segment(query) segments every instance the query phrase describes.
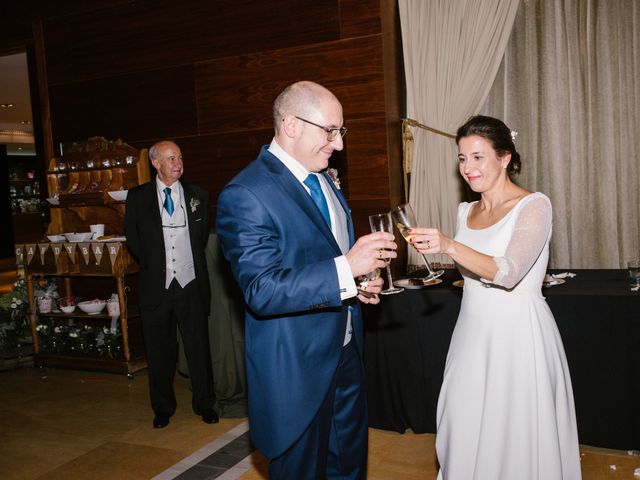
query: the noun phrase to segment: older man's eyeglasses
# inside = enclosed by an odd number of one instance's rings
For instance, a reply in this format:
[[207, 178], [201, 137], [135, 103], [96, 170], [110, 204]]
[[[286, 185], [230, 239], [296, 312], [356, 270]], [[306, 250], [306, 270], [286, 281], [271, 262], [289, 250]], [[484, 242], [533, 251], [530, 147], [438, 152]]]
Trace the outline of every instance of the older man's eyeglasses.
[[[162, 227], [169, 229], [178, 229], [186, 227], [186, 213], [184, 208], [182, 204], [180, 204], [181, 214], [179, 213], [180, 211], [176, 210], [174, 216], [169, 217], [164, 213], [167, 211], [163, 211], [162, 220]], [[174, 221], [176, 222], [167, 224], [168, 221]]]
[[295, 115], [295, 118], [324, 130], [327, 134], [327, 140], [331, 142], [337, 138], [338, 134], [343, 138], [347, 132], [347, 128], [343, 126], [338, 128], [331, 128], [324, 126], [320, 125]]

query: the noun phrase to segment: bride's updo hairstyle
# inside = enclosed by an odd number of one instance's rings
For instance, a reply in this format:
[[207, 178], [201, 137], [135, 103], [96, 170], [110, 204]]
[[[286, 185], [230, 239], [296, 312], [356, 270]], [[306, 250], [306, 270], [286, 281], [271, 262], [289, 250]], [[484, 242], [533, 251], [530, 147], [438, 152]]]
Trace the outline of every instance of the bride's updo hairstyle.
[[521, 162], [519, 153], [517, 152], [513, 141], [517, 133], [510, 130], [501, 120], [487, 116], [478, 115], [472, 117], [463, 125], [457, 130], [456, 139], [456, 144], [459, 145], [460, 139], [474, 135], [482, 137], [489, 141], [499, 157], [501, 157], [508, 153], [511, 153], [511, 159], [507, 167], [507, 173], [510, 175], [518, 174], [521, 170]]

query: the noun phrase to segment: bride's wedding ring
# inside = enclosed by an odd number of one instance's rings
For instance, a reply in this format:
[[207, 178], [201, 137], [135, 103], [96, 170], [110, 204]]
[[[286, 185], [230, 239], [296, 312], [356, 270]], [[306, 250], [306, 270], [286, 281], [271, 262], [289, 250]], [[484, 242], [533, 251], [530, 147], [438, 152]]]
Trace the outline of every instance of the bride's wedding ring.
[[366, 287], [367, 289], [369, 283], [368, 280], [365, 280], [360, 283], [360, 286], [362, 290], [366, 290]]

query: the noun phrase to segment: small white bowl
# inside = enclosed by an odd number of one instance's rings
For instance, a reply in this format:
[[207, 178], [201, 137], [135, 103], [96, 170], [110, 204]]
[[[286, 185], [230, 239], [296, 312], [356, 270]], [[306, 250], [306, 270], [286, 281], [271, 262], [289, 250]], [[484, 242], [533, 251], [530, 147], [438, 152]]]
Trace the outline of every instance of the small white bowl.
[[63, 242], [66, 240], [66, 236], [64, 235], [47, 235], [47, 239], [52, 243]]
[[84, 312], [90, 315], [95, 315], [100, 313], [104, 309], [106, 305], [106, 301], [102, 300], [100, 301], [86, 301], [78, 303], [78, 307]]
[[80, 233], [72, 232], [70, 233], [65, 233], [64, 235], [69, 242], [78, 242], [89, 241], [91, 240], [93, 236], [93, 232], [82, 232]]
[[117, 201], [125, 201], [127, 197], [128, 190], [119, 190], [115, 191], [109, 191], [108, 193], [110, 197]]
[[59, 306], [60, 310], [65, 313], [72, 313], [75, 311], [76, 307], [76, 305], [72, 305], [68, 306]]

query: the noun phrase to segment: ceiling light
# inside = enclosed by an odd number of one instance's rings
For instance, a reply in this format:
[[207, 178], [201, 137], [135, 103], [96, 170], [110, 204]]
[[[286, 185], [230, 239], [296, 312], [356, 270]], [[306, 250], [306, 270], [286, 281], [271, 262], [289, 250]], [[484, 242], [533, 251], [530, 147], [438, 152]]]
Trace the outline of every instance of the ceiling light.
[[32, 122], [28, 120], [24, 120], [19, 123], [27, 125], [32, 123]]
[[4, 104], [0, 104], [0, 107], [3, 108], [10, 108], [14, 106], [12, 103], [2, 103]]

